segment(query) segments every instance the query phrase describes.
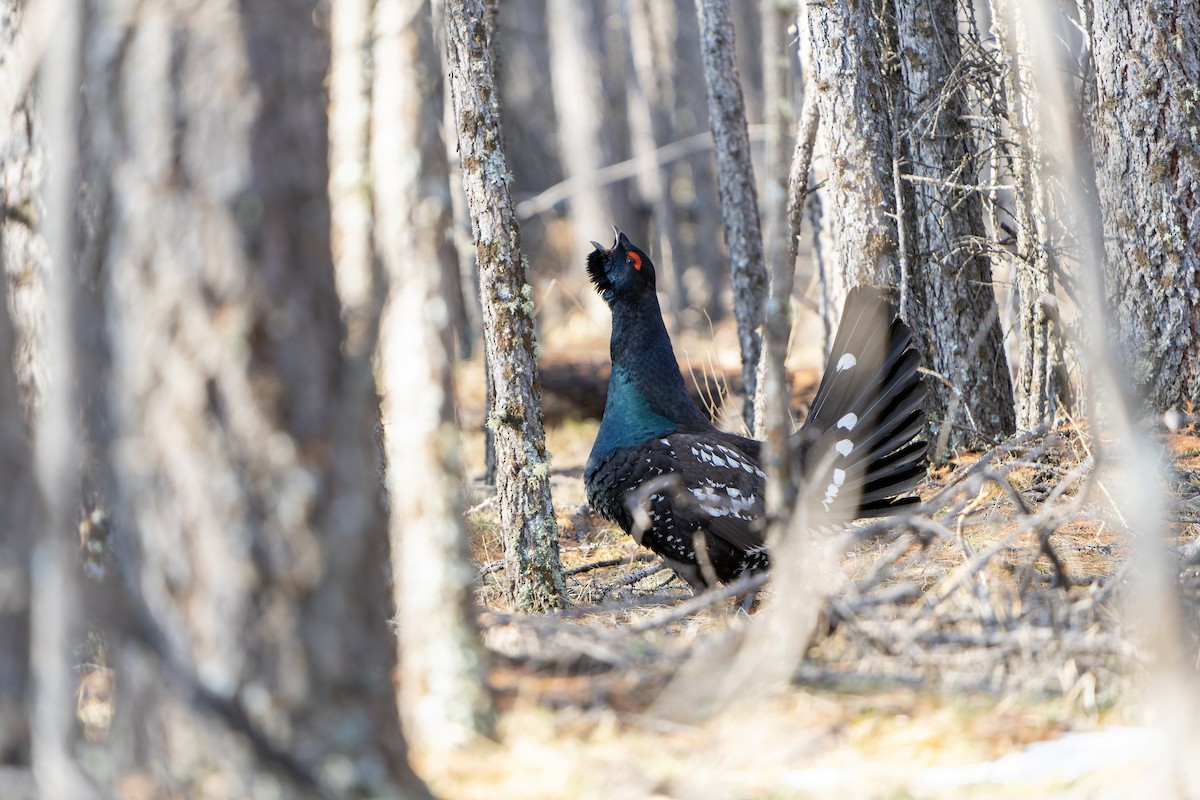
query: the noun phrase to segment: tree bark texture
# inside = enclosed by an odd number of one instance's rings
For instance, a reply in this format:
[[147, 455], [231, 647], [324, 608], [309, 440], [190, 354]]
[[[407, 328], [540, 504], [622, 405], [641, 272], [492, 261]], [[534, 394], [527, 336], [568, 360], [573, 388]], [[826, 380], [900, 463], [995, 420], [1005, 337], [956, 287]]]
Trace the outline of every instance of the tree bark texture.
[[916, 3], [895, 2], [899, 63], [904, 90], [898, 94], [902, 192], [906, 230], [909, 298], [907, 312], [922, 342], [926, 366], [941, 377], [930, 381], [933, 392], [931, 421], [948, 431], [950, 446], [975, 442], [972, 432], [988, 443], [1014, 430], [1013, 395], [994, 293], [979, 191], [970, 187], [979, 183], [979, 168], [966, 122], [965, 86], [954, 77], [961, 61], [956, 0], [925, 0]]
[[1200, 403], [1200, 188], [1200, 7], [1181, 0], [1094, 0], [1091, 29], [1094, 54], [1095, 109], [1093, 121], [1096, 173], [1105, 234], [1105, 280], [1114, 323], [1137, 386], [1155, 409]]
[[[325, 79], [329, 48], [305, 3], [209, 0], [182, 9], [170, 2], [95, 2], [85, 41], [88, 115], [86, 177], [92, 194], [86, 268], [103, 277], [112, 349], [111, 418], [118, 565], [163, 640], [158, 654], [119, 634], [109, 646], [118, 686], [117, 714], [107, 743], [117, 772], [156, 796], [201, 794], [217, 780], [228, 797], [421, 793], [409, 769], [394, 707], [385, 538], [378, 487], [375, 404], [359, 360], [345, 356], [330, 244]], [[197, 695], [226, 710], [225, 716], [198, 713]]]
[[469, 562], [463, 516], [461, 467], [452, 370], [453, 334], [445, 272], [436, 268], [444, 220], [442, 201], [425, 193], [423, 184], [444, 154], [436, 123], [442, 112], [428, 0], [377, 0], [375, 11], [374, 62], [379, 73], [389, 77], [374, 84], [373, 151], [377, 249], [389, 287], [380, 343], [381, 390], [386, 443], [390, 523], [400, 665], [399, 704], [407, 738], [416, 752], [446, 752], [490, 732], [491, 703], [484, 687], [485, 663], [477, 632], [471, 623], [474, 571]]
[[879, 1], [831, 0], [825, 3], [807, 3], [812, 71], [828, 163], [827, 200], [823, 204], [836, 249], [827, 255], [830, 306], [834, 330], [846, 292], [856, 284], [872, 284], [896, 295], [901, 282], [899, 242], [892, 158], [893, 152], [892, 105], [882, 64], [885, 32], [880, 21]]
[[750, 150], [745, 108], [736, 62], [734, 31], [728, 0], [696, 0], [707, 89], [709, 116], [714, 140], [718, 172], [718, 184], [731, 277], [745, 392], [743, 416], [747, 429], [754, 430], [754, 399], [757, 392], [757, 371], [762, 349], [762, 333], [768, 289], [768, 278], [763, 252], [763, 243], [758, 214], [758, 201]]
[[1014, 392], [1017, 429], [1030, 430], [1053, 423], [1059, 388], [1057, 370], [1060, 361], [1054, 327], [1055, 299], [1050, 224], [1049, 161], [1043, 147], [1041, 102], [1020, 4], [993, 2], [993, 26], [1003, 65], [1006, 119], [1011, 137], [1011, 171], [1014, 181], [1013, 215], [1017, 230], [1016, 255], [1013, 265], [1017, 308], [1018, 354]]
[[3, 278], [7, 281], [10, 321], [14, 334], [13, 348], [14, 366], [22, 412], [26, 420], [31, 420], [44, 389], [46, 368], [39, 344], [44, 334], [45, 316], [45, 285], [48, 259], [47, 246], [38, 228], [43, 216], [42, 204], [38, 194], [45, 172], [41, 119], [37, 112], [30, 86], [36, 61], [37, 37], [24, 27], [26, 16], [23, 1], [5, 0], [0, 6], [0, 45], [5, 55], [0, 61], [0, 103], [10, 104], [0, 110], [0, 197], [4, 210], [0, 220], [0, 251], [3, 255]]
[[446, 5], [446, 39], [464, 185], [470, 209], [480, 271], [480, 294], [484, 317], [485, 350], [492, 373], [494, 396], [488, 423], [495, 431], [499, 504], [506, 545], [506, 570], [513, 587], [513, 599], [521, 610], [543, 610], [560, 606], [567, 600], [558, 547], [558, 529], [551, 502], [549, 482], [549, 455], [546, 450], [535, 349], [533, 292], [526, 279], [527, 264], [522, 254], [510, 186], [511, 179], [503, 152], [494, 67], [481, 0], [464, 0]]

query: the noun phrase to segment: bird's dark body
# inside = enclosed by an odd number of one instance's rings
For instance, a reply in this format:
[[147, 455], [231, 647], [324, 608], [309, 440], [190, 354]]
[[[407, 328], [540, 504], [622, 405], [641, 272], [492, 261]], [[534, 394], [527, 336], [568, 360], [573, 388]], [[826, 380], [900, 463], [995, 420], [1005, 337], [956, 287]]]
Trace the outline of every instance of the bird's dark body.
[[[612, 370], [603, 420], [583, 475], [592, 507], [658, 554], [696, 589], [770, 566], [764, 531], [764, 476], [759, 464], [761, 442], [717, 430], [687, 395], [655, 295], [653, 263], [618, 230], [617, 242], [609, 250], [598, 245], [588, 259], [589, 275], [613, 311]], [[834, 521], [887, 514], [916, 501], [903, 495], [925, 474], [925, 442], [912, 441], [925, 422], [921, 408], [925, 393], [910, 332], [877, 290], [857, 289], [850, 293], [827, 368], [806, 422], [791, 439], [796, 465], [816, 489], [818, 509]]]
[[764, 475], [755, 460], [730, 443], [709, 435], [678, 432], [634, 446], [621, 448], [589, 463], [585, 477], [590, 502], [604, 516], [613, 520], [684, 575], [704, 574], [697, 562], [695, 534], [700, 533], [718, 581], [731, 581], [744, 571], [767, 567], [767, 552], [761, 547]]

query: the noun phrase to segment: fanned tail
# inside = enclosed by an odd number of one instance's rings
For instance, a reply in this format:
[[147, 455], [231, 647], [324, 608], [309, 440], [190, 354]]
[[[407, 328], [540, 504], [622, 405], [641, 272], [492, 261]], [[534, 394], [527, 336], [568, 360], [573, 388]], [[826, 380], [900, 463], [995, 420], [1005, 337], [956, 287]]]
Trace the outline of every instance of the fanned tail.
[[907, 495], [927, 472], [927, 443], [915, 438], [924, 427], [927, 386], [918, 371], [919, 359], [911, 329], [897, 315], [896, 308], [874, 287], [853, 288], [847, 296], [841, 321], [821, 382], [806, 421], [793, 437], [801, 474], [816, 507], [841, 520], [887, 515], [919, 502], [919, 498]]

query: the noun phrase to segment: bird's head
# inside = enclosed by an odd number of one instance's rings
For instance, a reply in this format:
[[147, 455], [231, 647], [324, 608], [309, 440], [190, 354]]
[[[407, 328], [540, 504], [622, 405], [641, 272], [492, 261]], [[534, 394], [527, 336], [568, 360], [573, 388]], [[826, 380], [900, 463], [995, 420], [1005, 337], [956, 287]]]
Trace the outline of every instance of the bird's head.
[[587, 268], [589, 276], [599, 293], [610, 306], [619, 300], [630, 299], [647, 292], [653, 294], [655, 290], [655, 271], [653, 263], [645, 252], [633, 245], [625, 234], [614, 225], [616, 239], [612, 247], [607, 249], [595, 241], [591, 242], [595, 248], [587, 257]]

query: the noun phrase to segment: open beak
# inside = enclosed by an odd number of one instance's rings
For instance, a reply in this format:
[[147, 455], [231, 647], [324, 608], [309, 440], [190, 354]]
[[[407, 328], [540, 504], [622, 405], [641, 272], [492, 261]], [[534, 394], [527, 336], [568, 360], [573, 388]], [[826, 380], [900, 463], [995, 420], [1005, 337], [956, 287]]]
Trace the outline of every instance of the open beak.
[[590, 243], [598, 250], [610, 253], [620, 245], [622, 238], [626, 238], [622, 231], [615, 225], [612, 226], [614, 233], [614, 245], [610, 248], [606, 248], [598, 242], [591, 240]]

